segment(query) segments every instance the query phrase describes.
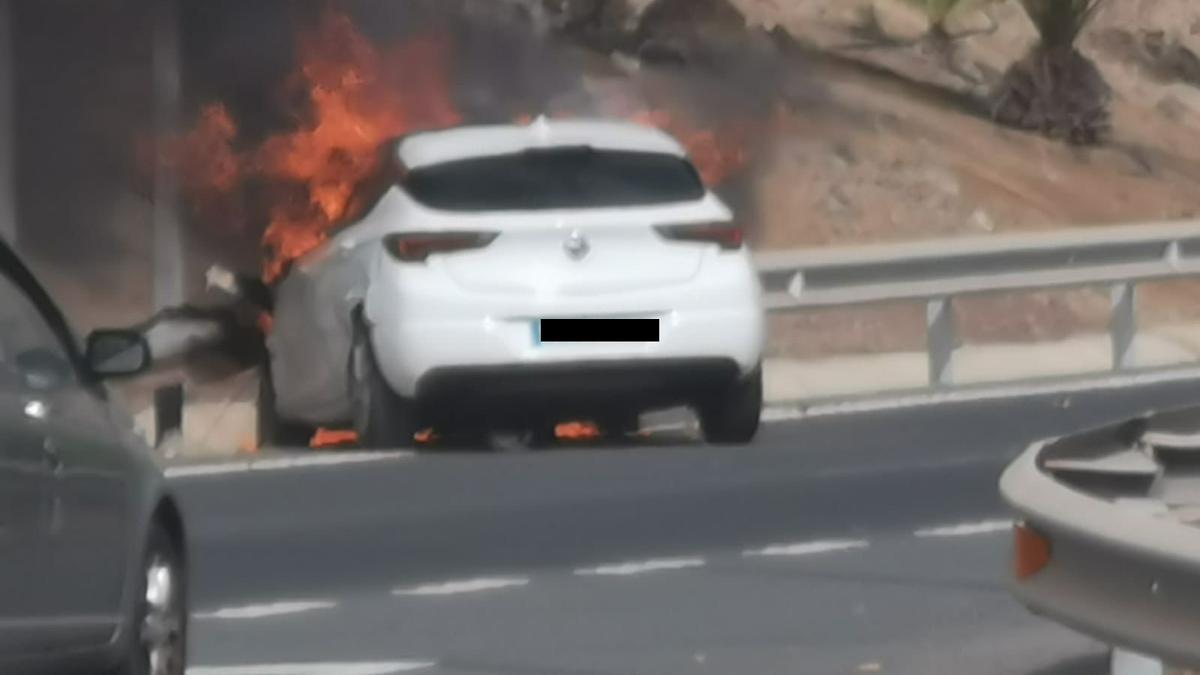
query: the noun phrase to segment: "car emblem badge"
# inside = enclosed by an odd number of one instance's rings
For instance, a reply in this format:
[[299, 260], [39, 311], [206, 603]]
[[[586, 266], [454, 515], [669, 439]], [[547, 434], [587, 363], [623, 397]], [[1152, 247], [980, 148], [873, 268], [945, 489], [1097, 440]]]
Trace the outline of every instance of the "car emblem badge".
[[575, 229], [564, 243], [564, 249], [569, 258], [576, 260], [581, 260], [589, 254], [590, 250], [590, 244], [584, 235], [579, 231]]

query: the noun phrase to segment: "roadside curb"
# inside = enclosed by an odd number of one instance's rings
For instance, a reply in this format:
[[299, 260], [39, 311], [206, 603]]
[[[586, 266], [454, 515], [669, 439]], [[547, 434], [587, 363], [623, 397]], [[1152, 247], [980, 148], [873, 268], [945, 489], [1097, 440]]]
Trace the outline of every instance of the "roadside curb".
[[[764, 403], [761, 418], [765, 425], [819, 418], [892, 411], [1039, 396], [1068, 396], [1072, 394], [1194, 381], [1200, 386], [1200, 367], [1175, 367], [1141, 370], [1122, 374], [1104, 373], [1026, 381], [977, 384], [948, 389], [913, 389], [805, 399], [771, 400]], [[185, 454], [162, 458], [168, 477], [179, 478], [276, 470], [412, 458], [418, 455], [412, 452], [309, 451], [299, 453], [241, 454], [205, 453]], [[650, 423], [646, 430], [657, 433], [692, 429], [691, 422], [667, 419], [660, 423]], [[1067, 398], [1059, 404], [1069, 408], [1071, 399]]]
[[287, 469], [408, 460], [415, 457], [417, 453], [396, 451], [394, 452], [352, 452], [322, 453], [312, 452], [290, 455], [282, 453], [266, 457], [237, 461], [215, 461], [207, 462], [203, 460], [181, 461], [166, 460], [164, 471], [166, 477], [172, 479], [224, 475], [255, 472], [287, 470]]
[[807, 400], [773, 401], [764, 405], [762, 421], [771, 423], [812, 418], [1008, 399], [1035, 396], [1065, 395], [1095, 391], [1116, 390], [1176, 382], [1200, 381], [1200, 367], [1166, 367], [1115, 375], [1111, 373], [1018, 382], [1004, 382], [970, 385], [952, 389], [911, 390]]

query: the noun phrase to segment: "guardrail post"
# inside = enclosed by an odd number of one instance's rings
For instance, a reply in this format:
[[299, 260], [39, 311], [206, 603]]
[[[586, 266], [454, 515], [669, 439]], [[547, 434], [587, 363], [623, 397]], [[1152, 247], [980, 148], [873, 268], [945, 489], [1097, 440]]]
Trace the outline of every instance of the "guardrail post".
[[954, 382], [953, 364], [955, 351], [958, 345], [955, 315], [952, 297], [930, 300], [927, 305], [927, 348], [929, 359], [929, 382], [931, 386], [951, 386]]
[[155, 448], [161, 448], [174, 436], [181, 434], [183, 425], [184, 389], [183, 384], [172, 384], [157, 389], [154, 393], [155, 439]]
[[1136, 283], [1127, 282], [1114, 285], [1111, 292], [1112, 304], [1111, 330], [1112, 352], [1112, 363], [1114, 371], [1134, 367], [1134, 343], [1137, 331], [1136, 308]]

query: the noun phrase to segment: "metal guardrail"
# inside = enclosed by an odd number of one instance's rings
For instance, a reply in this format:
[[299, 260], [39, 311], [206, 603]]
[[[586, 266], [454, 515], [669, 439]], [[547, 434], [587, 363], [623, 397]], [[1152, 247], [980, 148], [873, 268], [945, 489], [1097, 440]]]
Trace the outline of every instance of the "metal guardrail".
[[1200, 549], [1200, 488], [1193, 479], [1200, 469], [1200, 407], [1148, 415], [1102, 429], [1036, 443], [1004, 471], [1000, 485], [1003, 496], [1021, 517], [1016, 539], [1014, 595], [1032, 611], [1061, 622], [1123, 650], [1149, 655], [1174, 667], [1200, 667]]
[[[1113, 312], [1110, 325], [1113, 370], [1133, 368], [1132, 349], [1136, 333], [1137, 283], [1200, 276], [1200, 221], [1085, 228], [1034, 234], [972, 237], [924, 242], [759, 253], [755, 257], [768, 311], [778, 313], [899, 302], [925, 302], [930, 386], [941, 387], [954, 386], [954, 354], [959, 345], [954, 306], [958, 297], [994, 293], [1108, 285], [1111, 290]], [[201, 317], [179, 336], [165, 328], [161, 339], [172, 354], [197, 340], [210, 340], [213, 321]], [[163, 394], [163, 420], [169, 431], [178, 426], [180, 398], [172, 392]]]
[[1110, 324], [1113, 370], [1133, 368], [1132, 349], [1136, 333], [1137, 283], [1200, 276], [1200, 220], [1168, 223], [1110, 227], [1095, 227], [1033, 234], [973, 237], [925, 242], [763, 253], [755, 256], [768, 310], [775, 313], [899, 302], [926, 302], [927, 351], [929, 356], [929, 385], [942, 387], [954, 385], [953, 354], [959, 345], [954, 307], [956, 297], [1006, 292], [1108, 286], [1111, 290], [1113, 312]]

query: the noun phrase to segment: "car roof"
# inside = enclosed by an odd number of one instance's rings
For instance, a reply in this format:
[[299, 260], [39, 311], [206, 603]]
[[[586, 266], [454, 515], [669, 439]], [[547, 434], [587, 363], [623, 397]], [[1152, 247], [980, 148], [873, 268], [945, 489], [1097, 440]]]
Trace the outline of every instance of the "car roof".
[[674, 138], [658, 129], [622, 121], [600, 120], [551, 120], [541, 117], [526, 125], [494, 125], [464, 126], [440, 131], [417, 133], [400, 140], [396, 151], [401, 164], [409, 170], [455, 161], [492, 156], [514, 154], [533, 149], [585, 146], [601, 150], [657, 153], [685, 157], [687, 152]]

